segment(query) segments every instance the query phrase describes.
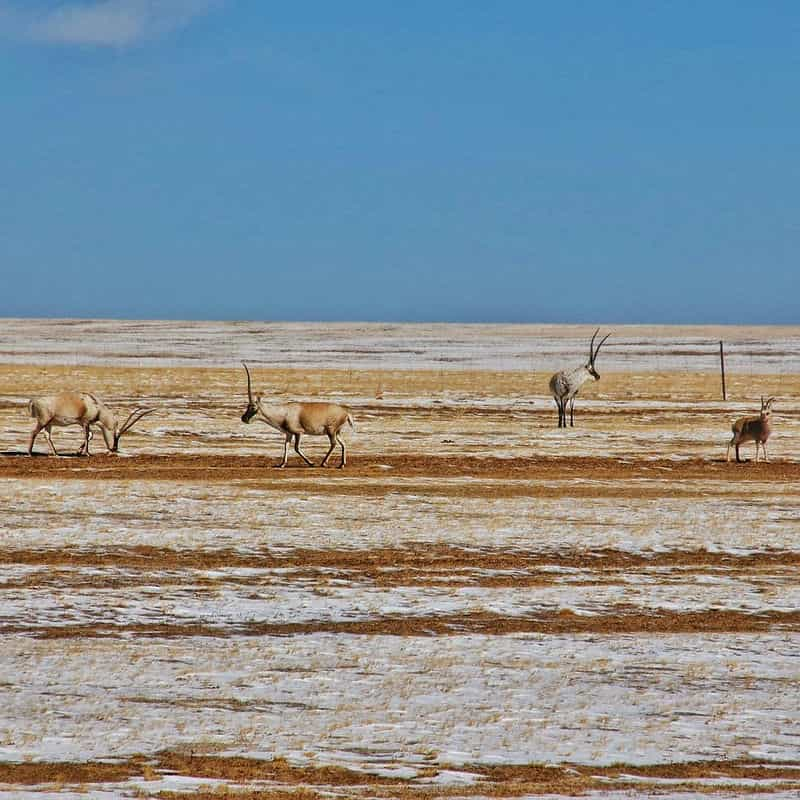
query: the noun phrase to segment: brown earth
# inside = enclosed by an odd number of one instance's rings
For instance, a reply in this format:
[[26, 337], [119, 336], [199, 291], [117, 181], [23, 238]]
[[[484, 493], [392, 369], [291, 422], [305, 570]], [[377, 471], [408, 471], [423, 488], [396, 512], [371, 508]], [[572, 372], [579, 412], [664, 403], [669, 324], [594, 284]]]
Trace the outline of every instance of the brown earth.
[[[613, 550], [542, 552], [486, 548], [469, 550], [427, 543], [417, 548], [377, 548], [366, 550], [299, 549], [288, 552], [243, 553], [229, 549], [189, 551], [155, 547], [121, 547], [85, 552], [59, 549], [8, 549], [0, 553], [0, 565], [26, 565], [40, 568], [21, 577], [5, 579], [4, 590], [67, 589], [74, 591], [125, 589], [155, 585], [190, 589], [196, 597], [213, 596], [223, 584], [256, 593], [273, 584], [292, 582], [323, 588], [343, 581], [361, 587], [470, 587], [521, 589], [568, 583], [572, 586], [625, 585], [633, 579], [646, 580], [656, 577], [663, 583], [679, 584], [706, 575], [764, 584], [793, 583], [800, 565], [800, 553], [776, 550], [740, 555], [699, 550], [636, 554]], [[699, 630], [730, 625], [733, 630], [761, 630], [774, 625], [793, 627], [797, 620], [785, 615], [726, 615], [716, 611]], [[616, 623], [620, 631], [639, 624], [642, 630], [667, 630], [699, 624], [699, 618], [660, 614], [647, 617], [625, 612], [625, 623]], [[429, 635], [430, 622], [416, 618], [404, 626], [384, 619], [380, 624], [384, 632]], [[444, 631], [491, 629], [502, 633], [500, 621], [493, 625], [470, 617], [438, 626]], [[584, 617], [579, 624], [598, 632], [614, 629], [607, 616]], [[86, 636], [85, 629], [55, 628], [41, 635], [58, 636]], [[540, 618], [516, 623], [532, 630], [557, 629]], [[178, 630], [142, 629], [144, 635], [177, 635]], [[304, 632], [334, 629], [322, 623], [304, 628]], [[349, 631], [375, 633], [368, 622]], [[227, 571], [224, 576], [207, 577], [206, 571]], [[563, 617], [558, 619], [559, 630], [569, 627]], [[207, 635], [223, 635], [219, 629], [210, 628]], [[132, 632], [127, 628], [111, 628], [104, 631]], [[246, 575], [237, 575], [233, 570], [245, 568]], [[275, 628], [274, 634], [286, 633], [285, 629]], [[254, 576], [254, 570], [263, 570], [261, 577]], [[580, 630], [577, 619], [572, 628]]]
[[[74, 480], [154, 480], [207, 482], [212, 481], [257, 481], [263, 489], [286, 488], [295, 482], [307, 491], [347, 493], [348, 482], [362, 478], [379, 479], [389, 491], [396, 491], [395, 479], [468, 478], [503, 481], [570, 481], [577, 479], [596, 481], [621, 482], [619, 487], [585, 486], [589, 493], [625, 490], [624, 481], [647, 479], [670, 479], [669, 492], [677, 490], [673, 481], [696, 481], [696, 491], [703, 492], [705, 481], [720, 482], [733, 486], [742, 482], [796, 483], [800, 478], [800, 462], [784, 461], [728, 463], [723, 460], [689, 459], [678, 461], [670, 459], [640, 460], [597, 457], [500, 458], [496, 457], [404, 455], [353, 456], [343, 470], [289, 466], [283, 470], [274, 468], [275, 460], [265, 456], [201, 455], [174, 454], [122, 457], [97, 455], [90, 458], [8, 455], [0, 457], [0, 478], [16, 478]], [[513, 491], [532, 494], [553, 489], [532, 484]], [[565, 485], [555, 490], [561, 494], [572, 494], [585, 488]], [[493, 495], [502, 489], [493, 485], [487, 489]], [[470, 485], [469, 490], [479, 494], [482, 487]], [[360, 484], [359, 491], [376, 491]], [[448, 491], [440, 484], [434, 491]], [[632, 491], [642, 491], [637, 485]]]
[[[246, 800], [257, 798], [373, 797], [377, 796], [410, 800], [440, 797], [517, 797], [536, 794], [582, 796], [591, 792], [636, 791], [658, 792], [648, 779], [669, 779], [671, 793], [692, 792], [713, 795], [723, 791], [736, 791], [735, 781], [761, 781], [764, 785], [751, 787], [751, 791], [800, 791], [797, 762], [707, 761], [652, 765], [617, 764], [604, 767], [591, 767], [575, 764], [548, 765], [528, 764], [498, 766], [484, 764], [450, 765], [442, 764], [420, 765], [414, 779], [399, 779], [333, 766], [296, 766], [281, 758], [269, 760], [194, 754], [185, 749], [156, 754], [147, 758], [141, 756], [116, 763], [52, 763], [0, 764], [0, 785], [65, 787], [99, 783], [130, 781], [141, 786], [142, 790], [165, 774], [230, 782], [241, 787], [258, 782], [263, 788], [237, 791], [227, 786], [212, 786], [207, 790], [175, 793], [163, 791], [147, 795], [160, 798], [205, 798], [234, 797]], [[474, 775], [474, 784], [467, 786], [432, 786], [424, 783], [447, 769]], [[717, 782], [711, 785], [699, 783], [710, 778]]]
[[34, 629], [9, 623], [0, 625], [0, 635], [24, 634], [43, 639], [79, 639], [116, 637], [164, 638], [252, 636], [293, 636], [325, 633], [347, 635], [420, 637], [455, 635], [568, 634], [601, 634], [608, 635], [641, 634], [656, 635], [665, 634], [755, 633], [775, 630], [800, 632], [800, 611], [775, 611], [756, 613], [722, 610], [691, 612], [656, 611], [646, 613], [633, 606], [620, 605], [609, 607], [606, 613], [591, 615], [577, 614], [567, 610], [540, 613], [523, 617], [513, 617], [486, 612], [374, 618], [350, 621], [318, 621], [299, 623], [271, 623], [257, 622], [220, 626], [198, 623], [109, 624], [42, 626]]
[[[677, 567], [698, 572], [738, 569], [752, 573], [767, 570], [800, 568], [800, 554], [796, 551], [766, 550], [758, 553], [735, 554], [703, 550], [658, 552], [644, 554], [608, 549], [577, 551], [530, 552], [518, 549], [475, 548], [465, 549], [453, 546], [425, 543], [423, 548], [374, 547], [368, 550], [302, 549], [242, 553], [228, 548], [187, 550], [150, 546], [117, 547], [86, 551], [69, 551], [59, 548], [37, 549], [7, 549], [0, 551], [0, 564], [20, 564], [49, 567], [48, 572], [57, 571], [57, 567], [133, 570], [142, 575], [160, 571], [233, 569], [238, 568], [291, 571], [295, 578], [306, 574], [320, 577], [318, 571], [331, 570], [346, 573], [354, 580], [368, 579], [401, 585], [420, 577], [420, 573], [450, 575], [454, 572], [477, 573], [490, 570], [513, 571], [518, 575], [545, 567], [588, 571], [600, 574], [649, 570], [666, 570]], [[70, 572], [57, 573], [58, 580], [67, 579]], [[136, 580], [136, 576], [126, 576], [126, 580]], [[391, 567], [392, 575], [384, 574]]]

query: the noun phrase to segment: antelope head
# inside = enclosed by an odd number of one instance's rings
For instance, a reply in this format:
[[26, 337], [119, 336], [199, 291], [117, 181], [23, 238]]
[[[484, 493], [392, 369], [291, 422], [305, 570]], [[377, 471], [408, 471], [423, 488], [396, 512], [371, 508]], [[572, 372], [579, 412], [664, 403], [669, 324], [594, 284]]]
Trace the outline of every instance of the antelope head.
[[590, 350], [589, 359], [586, 365], [586, 369], [595, 381], [599, 380], [600, 376], [595, 367], [595, 359], [601, 347], [611, 334], [607, 334], [599, 343], [595, 349], [594, 345], [595, 339], [599, 332], [599, 327], [593, 334], [590, 344]]
[[760, 415], [762, 419], [764, 419], [770, 416], [773, 404], [776, 398], [775, 397], [771, 397], [765, 400], [763, 396], [761, 396], [761, 410]]
[[245, 362], [241, 361], [247, 374], [247, 382], [248, 404], [246, 409], [241, 418], [242, 422], [247, 424], [256, 414], [258, 410], [258, 403], [260, 398], [254, 400], [252, 391], [251, 378], [248, 367]]
[[[117, 453], [119, 450], [119, 442], [121, 437], [130, 430], [133, 426], [145, 416], [155, 411], [157, 409], [135, 409], [121, 426], [115, 424], [112, 431], [107, 432], [105, 427], [102, 428], [103, 433], [109, 452]], [[109, 432], [113, 438], [109, 443]]]

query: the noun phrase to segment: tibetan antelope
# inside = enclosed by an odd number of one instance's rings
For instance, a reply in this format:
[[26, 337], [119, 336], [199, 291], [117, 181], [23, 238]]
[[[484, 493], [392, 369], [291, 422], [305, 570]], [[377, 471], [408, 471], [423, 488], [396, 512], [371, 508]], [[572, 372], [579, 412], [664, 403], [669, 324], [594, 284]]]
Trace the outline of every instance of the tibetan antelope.
[[99, 424], [108, 452], [118, 453], [120, 438], [145, 416], [155, 410], [136, 409], [130, 414], [125, 422], [121, 424], [116, 416], [108, 407], [92, 394], [65, 392], [59, 394], [30, 400], [28, 406], [30, 414], [35, 420], [28, 444], [28, 454], [32, 456], [33, 444], [38, 434], [44, 430], [52, 455], [59, 455], [53, 443], [51, 435], [51, 426], [62, 427], [76, 425], [82, 427], [84, 434], [84, 442], [77, 453], [90, 456], [89, 443], [93, 436], [91, 425]]
[[575, 397], [583, 384], [592, 377], [596, 382], [600, 377], [595, 367], [595, 359], [601, 347], [610, 335], [609, 332], [594, 349], [595, 338], [599, 332], [599, 327], [593, 335], [590, 344], [589, 360], [585, 364], [569, 371], [560, 371], [552, 376], [549, 383], [549, 387], [558, 409], [558, 428], [567, 427], [566, 416], [567, 406], [569, 404], [570, 426], [574, 426], [574, 405]]
[[285, 436], [284, 443], [283, 460], [277, 467], [284, 468], [287, 463], [289, 442], [293, 440], [295, 452], [310, 466], [315, 466], [300, 450], [300, 435], [328, 435], [330, 448], [319, 466], [325, 467], [337, 443], [341, 448], [341, 469], [346, 465], [346, 445], [340, 434], [341, 428], [347, 423], [354, 429], [353, 420], [348, 410], [340, 405], [331, 403], [311, 402], [294, 402], [282, 404], [264, 404], [260, 395], [254, 400], [252, 390], [250, 373], [245, 362], [242, 362], [247, 375], [248, 405], [240, 420], [247, 425], [255, 417], [273, 428], [282, 432]]
[[732, 438], [728, 445], [726, 455], [726, 461], [730, 462], [730, 452], [732, 445], [735, 449], [737, 463], [741, 461], [739, 451], [740, 445], [749, 441], [755, 442], [756, 450], [755, 460], [758, 464], [759, 454], [759, 443], [763, 451], [764, 461], [768, 461], [766, 447], [766, 443], [771, 433], [771, 411], [775, 398], [771, 397], [766, 400], [761, 396], [761, 409], [759, 415], [738, 418], [732, 425]]

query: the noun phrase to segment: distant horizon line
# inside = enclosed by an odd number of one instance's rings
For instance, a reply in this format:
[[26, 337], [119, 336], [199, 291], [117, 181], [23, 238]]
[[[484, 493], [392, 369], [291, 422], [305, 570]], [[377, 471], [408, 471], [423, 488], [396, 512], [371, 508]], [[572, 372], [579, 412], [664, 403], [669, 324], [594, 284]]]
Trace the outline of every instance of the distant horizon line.
[[21, 316], [0, 314], [0, 321], [16, 321], [83, 322], [118, 322], [229, 323], [277, 325], [390, 325], [493, 326], [497, 325], [520, 326], [561, 326], [584, 327], [598, 326], [639, 327], [713, 327], [736, 328], [800, 328], [800, 321], [791, 323], [694, 321], [617, 321], [599, 320], [587, 321], [577, 320], [563, 321], [511, 320], [493, 319], [489, 320], [411, 319], [325, 319], [274, 318], [216, 317], [96, 316], [57, 316], [39, 315]]

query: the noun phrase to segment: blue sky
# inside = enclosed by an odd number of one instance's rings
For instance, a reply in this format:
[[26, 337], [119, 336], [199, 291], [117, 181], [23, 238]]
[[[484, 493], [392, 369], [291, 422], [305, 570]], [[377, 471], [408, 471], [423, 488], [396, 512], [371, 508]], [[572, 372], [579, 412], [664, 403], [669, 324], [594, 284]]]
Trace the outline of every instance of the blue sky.
[[264, 0], [0, 0], [0, 94], [3, 98], [0, 173], [0, 316], [345, 320], [798, 323], [800, 82], [800, 7], [794, 2], [571, 2], [432, 0], [271, 3]]

